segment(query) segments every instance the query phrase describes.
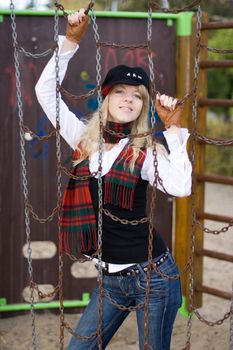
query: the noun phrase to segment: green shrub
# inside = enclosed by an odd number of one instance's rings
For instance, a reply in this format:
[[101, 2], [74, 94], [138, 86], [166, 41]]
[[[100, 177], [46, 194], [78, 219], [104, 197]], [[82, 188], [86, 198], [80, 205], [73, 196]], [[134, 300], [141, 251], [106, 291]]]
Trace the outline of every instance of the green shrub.
[[[210, 174], [214, 174], [228, 176], [233, 176], [233, 146], [221, 146], [207, 145], [206, 148], [205, 159], [206, 173]], [[219, 117], [214, 117], [210, 116], [207, 121], [207, 136], [226, 140], [229, 139], [233, 139], [233, 118], [226, 122], [223, 121], [223, 118]]]

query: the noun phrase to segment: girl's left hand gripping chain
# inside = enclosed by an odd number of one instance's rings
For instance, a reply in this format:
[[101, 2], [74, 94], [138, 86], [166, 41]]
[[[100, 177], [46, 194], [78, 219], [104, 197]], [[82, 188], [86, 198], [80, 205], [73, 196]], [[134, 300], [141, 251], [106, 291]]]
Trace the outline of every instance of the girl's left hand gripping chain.
[[88, 16], [85, 14], [85, 10], [83, 9], [79, 9], [81, 10], [72, 14], [68, 15], [67, 19], [66, 38], [72, 42], [79, 44], [83, 36], [86, 31], [88, 26], [89, 20]]
[[181, 124], [180, 122], [183, 109], [184, 108], [180, 105], [177, 106], [177, 104], [178, 100], [172, 97], [170, 97], [166, 95], [161, 95], [157, 94], [156, 96], [155, 107], [156, 105], [156, 110], [161, 120], [164, 124], [166, 129], [173, 125], [174, 125], [180, 128]]

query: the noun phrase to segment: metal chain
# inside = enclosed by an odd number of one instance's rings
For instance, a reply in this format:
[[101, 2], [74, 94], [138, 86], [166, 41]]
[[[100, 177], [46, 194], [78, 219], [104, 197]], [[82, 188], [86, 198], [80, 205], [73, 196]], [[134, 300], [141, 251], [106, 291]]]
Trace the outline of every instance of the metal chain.
[[231, 313], [230, 320], [230, 329], [229, 332], [230, 330], [229, 334], [230, 332], [229, 345], [229, 350], [232, 350], [233, 348], [233, 282], [232, 284], [232, 290], [231, 305], [230, 309]]
[[79, 340], [82, 339], [82, 340], [86, 340], [97, 337], [97, 332], [95, 332], [91, 334], [88, 336], [81, 336], [76, 333], [69, 325], [67, 322], [63, 322], [63, 327], [67, 329], [70, 334]]
[[60, 203], [53, 209], [50, 215], [45, 218], [40, 218], [35, 212], [32, 205], [27, 201], [29, 200], [25, 200], [25, 206], [31, 214], [34, 219], [35, 220], [43, 224], [48, 223], [46, 222], [51, 222], [54, 218], [55, 216], [58, 212], [60, 207]]
[[[23, 120], [23, 108], [21, 90], [21, 79], [18, 51], [16, 50], [17, 38], [15, 11], [13, 0], [11, 0], [10, 5], [11, 15], [10, 13], [11, 21], [12, 35], [14, 50], [14, 61], [16, 81], [16, 88], [17, 102], [19, 122], [20, 134], [21, 165], [22, 173], [23, 191], [24, 199], [25, 203], [28, 199], [28, 187], [27, 176], [26, 159], [25, 142], [24, 133], [21, 127]], [[28, 258], [27, 256], [28, 264], [28, 273], [30, 281], [34, 280], [33, 279], [32, 252], [31, 246], [30, 231], [30, 224], [29, 211], [26, 205], [25, 205], [24, 210], [27, 248]], [[30, 284], [30, 312], [32, 332], [32, 349], [36, 350], [36, 330], [35, 323], [34, 300], [34, 289]]]
[[89, 178], [96, 176], [99, 172], [99, 170], [95, 172], [93, 172], [88, 175], [82, 175], [84, 176], [79, 175], [75, 175], [64, 167], [62, 165], [61, 169], [67, 176], [75, 180], [85, 181]]
[[212, 145], [221, 146], [228, 146], [233, 145], [233, 139], [225, 140], [218, 140], [211, 138], [209, 138], [196, 132], [195, 135], [195, 137], [199, 140], [203, 141], [208, 144]]
[[196, 219], [196, 215], [194, 221], [197, 226], [202, 229], [205, 233], [217, 235], [223, 233], [227, 232], [233, 225], [233, 220], [231, 220], [227, 226], [225, 226], [218, 230], [214, 230], [204, 227], [204, 226], [201, 222]]
[[[149, 305], [150, 287], [152, 266], [151, 265], [152, 260], [153, 240], [153, 226], [156, 196], [157, 179], [156, 172], [158, 172], [158, 167], [156, 149], [156, 144], [157, 143], [153, 142], [153, 152], [154, 158], [153, 162], [154, 168], [154, 178], [152, 190], [151, 201], [149, 216], [149, 226], [148, 249], [148, 266], [146, 276], [146, 291], [145, 295], [144, 318], [144, 350], [148, 350], [152, 348], [149, 343]], [[155, 87], [154, 86], [155, 77], [154, 72], [154, 67], [153, 63], [152, 54], [150, 48], [152, 36], [152, 9], [148, 2], [148, 12], [147, 29], [148, 53], [149, 69], [151, 86]], [[151, 103], [151, 122], [152, 130], [155, 126], [156, 121], [155, 116], [155, 108], [154, 101], [152, 98]], [[154, 139], [154, 135], [152, 133], [152, 139]]]
[[91, 17], [94, 34], [94, 38], [96, 43], [96, 81], [98, 88], [97, 93], [97, 97], [99, 113], [99, 130], [100, 134], [99, 141], [99, 146], [98, 163], [99, 167], [98, 174], [98, 204], [99, 208], [98, 215], [98, 281], [99, 285], [98, 302], [98, 346], [99, 350], [102, 350], [102, 330], [103, 326], [102, 315], [103, 289], [103, 284], [102, 261], [102, 216], [103, 200], [102, 177], [102, 168], [103, 146], [104, 141], [103, 138], [103, 118], [101, 110], [102, 100], [102, 96], [100, 87], [101, 85], [101, 59], [100, 48], [97, 44], [100, 38], [98, 31], [98, 26], [96, 21], [96, 17], [93, 6], [94, 6], [94, 1], [91, 1], [90, 5], [91, 7]]
[[206, 50], [211, 52], [218, 53], [226, 54], [233, 53], [233, 49], [224, 49], [216, 48], [208, 47], [207, 45], [201, 44], [201, 46], [200, 44], [201, 48], [205, 48]]
[[143, 224], [148, 222], [148, 218], [146, 217], [142, 218], [138, 220], [133, 220], [121, 219], [118, 217], [110, 213], [110, 211], [106, 209], [102, 208], [103, 213], [107, 216], [110, 217], [113, 221], [118, 222], [119, 222], [124, 225], [130, 225], [134, 226], [139, 224]]
[[199, 312], [197, 309], [193, 308], [192, 309], [193, 311], [199, 320], [209, 326], [211, 326], [222, 325], [224, 321], [228, 319], [232, 314], [233, 316], [233, 310], [231, 310], [224, 315], [221, 319], [214, 321], [209, 321], [204, 318]]
[[47, 140], [56, 135], [56, 130], [52, 130], [50, 134], [42, 136], [40, 136], [36, 134], [32, 131], [23, 123], [20, 124], [22, 125], [20, 125], [24, 132], [25, 133], [29, 133], [32, 139], [33, 138], [39, 140]]
[[[59, 20], [58, 9], [56, 6], [59, 2], [56, 0], [54, 2], [55, 7], [54, 22], [54, 42], [57, 44], [55, 50], [55, 63], [56, 85], [56, 146], [57, 168], [57, 196], [58, 218], [58, 232], [60, 232], [60, 208], [62, 197], [62, 188], [61, 175], [62, 177], [61, 168], [61, 147], [60, 124], [60, 103], [59, 88], [60, 84], [59, 71], [59, 61], [58, 46], [59, 24]], [[64, 346], [64, 302], [63, 279], [63, 254], [60, 248], [59, 253], [59, 283], [58, 281], [59, 289], [60, 313], [60, 350], [63, 350]], [[60, 234], [59, 237], [60, 240]], [[59, 244], [60, 247], [60, 241]]]
[[45, 57], [54, 52], [56, 48], [56, 45], [54, 45], [50, 48], [41, 53], [34, 54], [25, 50], [25, 49], [17, 44], [15, 44], [15, 48], [19, 51], [17, 52], [21, 52], [27, 57], [34, 58], [38, 59], [37, 58]]
[[97, 47], [109, 47], [123, 49], [127, 49], [143, 49], [148, 48], [148, 44], [142, 44], [144, 43], [138, 44], [119, 44], [113, 43], [101, 42], [97, 42]]
[[59, 291], [59, 285], [58, 285], [53, 289], [54, 290], [48, 293], [43, 293], [39, 288], [38, 284], [33, 281], [31, 281], [30, 284], [30, 286], [36, 290], [38, 295], [39, 299], [43, 299], [45, 298], [52, 297], [58, 293]]
[[140, 303], [136, 306], [132, 306], [126, 307], [125, 305], [121, 304], [120, 304], [115, 300], [113, 299], [108, 291], [104, 289], [103, 292], [103, 293], [107, 298], [110, 304], [114, 305], [115, 306], [122, 311], [128, 311], [130, 312], [135, 311], [140, 308], [142, 308], [146, 305], [145, 304], [144, 302]]
[[[197, 127], [197, 98], [198, 98], [197, 94], [199, 73], [200, 49], [201, 36], [202, 18], [202, 12], [199, 4], [197, 11], [196, 18], [196, 49], [194, 63], [194, 78], [193, 82], [194, 90], [194, 95], [192, 103], [192, 132], [194, 135], [191, 145], [191, 161], [194, 172], [196, 152], [196, 142], [195, 135]], [[195, 215], [195, 191], [194, 176], [192, 176], [192, 183], [191, 206], [192, 218], [190, 244], [190, 262], [189, 285], [189, 304], [191, 308], [193, 304], [194, 286], [194, 279], [193, 275], [194, 271], [193, 269], [194, 263], [195, 239], [195, 225], [194, 221]], [[185, 349], [189, 350], [191, 345], [191, 338], [192, 324], [193, 314], [192, 309], [189, 315], [187, 326], [187, 330], [186, 343]]]
[[72, 94], [65, 89], [63, 88], [65, 87], [60, 86], [59, 88], [61, 93], [62, 93], [69, 98], [73, 100], [81, 100], [86, 99], [93, 95], [97, 92], [99, 88], [98, 86], [88, 92], [88, 93], [77, 96], [77, 95]]

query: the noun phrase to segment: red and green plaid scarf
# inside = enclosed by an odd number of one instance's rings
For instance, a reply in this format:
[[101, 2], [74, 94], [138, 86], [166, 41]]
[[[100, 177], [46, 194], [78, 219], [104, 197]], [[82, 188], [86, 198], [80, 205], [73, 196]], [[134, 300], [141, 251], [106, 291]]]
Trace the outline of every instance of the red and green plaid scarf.
[[[97, 251], [97, 230], [96, 219], [89, 186], [90, 178], [83, 180], [78, 180], [71, 178], [64, 192], [60, 225], [61, 230], [60, 249], [76, 255], [81, 252]], [[104, 204], [110, 203], [129, 210], [133, 210], [134, 193], [145, 157], [145, 150], [141, 150], [138, 157], [135, 162], [134, 170], [131, 172], [129, 167], [133, 153], [133, 149], [130, 145], [126, 145], [113, 164], [110, 171], [103, 177]], [[89, 160], [84, 160], [73, 169], [73, 175], [81, 177], [90, 175], [89, 166]], [[79, 151], [74, 151], [74, 159], [78, 159], [79, 155]], [[110, 125], [112, 129], [115, 126]]]

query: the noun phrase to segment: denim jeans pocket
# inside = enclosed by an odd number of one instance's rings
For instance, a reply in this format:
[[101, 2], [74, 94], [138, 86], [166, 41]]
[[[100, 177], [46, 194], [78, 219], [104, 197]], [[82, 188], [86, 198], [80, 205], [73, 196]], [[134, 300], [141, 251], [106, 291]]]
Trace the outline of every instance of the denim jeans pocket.
[[179, 273], [179, 271], [175, 261], [171, 254], [169, 254], [168, 259], [163, 262], [155, 271], [158, 270], [157, 274], [159, 274], [160, 271], [162, 275], [163, 274], [170, 276], [173, 276]]
[[[157, 274], [152, 270], [151, 272], [150, 287], [150, 295], [154, 295], [153, 294], [161, 297], [165, 297], [167, 292], [167, 281]], [[146, 292], [147, 282], [147, 273], [145, 272], [141, 272], [140, 274], [136, 276], [136, 283], [138, 291], [141, 292], [145, 293]]]

